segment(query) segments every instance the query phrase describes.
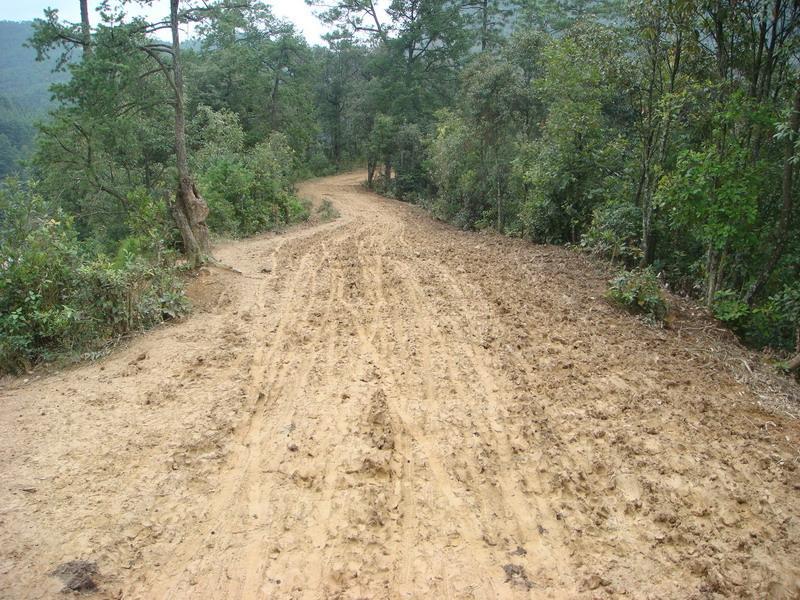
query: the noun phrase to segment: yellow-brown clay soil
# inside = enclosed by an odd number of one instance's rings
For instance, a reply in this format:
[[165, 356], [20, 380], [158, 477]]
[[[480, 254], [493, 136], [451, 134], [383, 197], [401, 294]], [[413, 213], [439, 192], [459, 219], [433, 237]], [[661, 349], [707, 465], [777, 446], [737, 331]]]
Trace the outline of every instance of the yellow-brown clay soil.
[[220, 261], [241, 272], [207, 267], [190, 285], [196, 307], [189, 319], [142, 335], [104, 359], [38, 377], [8, 379], [0, 385], [0, 598], [60, 598], [63, 582], [47, 574], [66, 561], [84, 559], [97, 564], [95, 598], [157, 599], [310, 598], [705, 598], [796, 598], [800, 596], [800, 428], [794, 418], [758, 407], [755, 391], [722, 366], [719, 350], [736, 345], [722, 334], [714, 345], [702, 344], [688, 320], [665, 330], [649, 327], [604, 300], [607, 273], [580, 253], [491, 235], [466, 233], [437, 222], [417, 208], [369, 194], [360, 187], [361, 173], [306, 182], [300, 195], [332, 201], [342, 215], [332, 222], [224, 245], [215, 250]]

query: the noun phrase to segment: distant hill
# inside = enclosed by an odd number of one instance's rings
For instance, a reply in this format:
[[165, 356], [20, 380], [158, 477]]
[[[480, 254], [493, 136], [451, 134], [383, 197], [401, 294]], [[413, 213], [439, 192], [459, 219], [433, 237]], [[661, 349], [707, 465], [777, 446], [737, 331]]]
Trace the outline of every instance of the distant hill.
[[36, 50], [23, 46], [32, 33], [32, 22], [22, 22], [0, 21], [0, 178], [11, 172], [19, 159], [25, 157], [29, 152], [35, 131], [33, 123], [37, 118], [45, 114], [51, 103], [49, 88], [52, 83], [64, 80], [68, 75], [64, 73], [53, 73], [54, 60], [36, 62]]

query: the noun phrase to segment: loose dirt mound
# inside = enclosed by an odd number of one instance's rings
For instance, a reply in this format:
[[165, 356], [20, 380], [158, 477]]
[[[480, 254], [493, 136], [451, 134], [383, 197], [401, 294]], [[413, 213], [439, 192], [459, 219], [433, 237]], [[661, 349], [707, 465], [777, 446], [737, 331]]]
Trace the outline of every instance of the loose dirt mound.
[[[342, 217], [332, 222], [228, 245], [217, 250], [219, 260], [240, 272], [210, 267], [193, 287], [199, 310], [181, 324], [154, 330], [103, 361], [38, 379], [5, 381], [0, 396], [0, 597], [57, 598], [65, 583], [47, 575], [66, 561], [86, 560], [102, 574], [94, 598], [393, 598], [602, 597], [624, 593], [633, 598], [796, 597], [800, 594], [799, 422], [784, 413], [797, 389], [777, 384], [740, 347], [687, 313], [668, 330], [651, 329], [603, 300], [606, 275], [599, 266], [568, 250], [455, 231], [411, 207], [362, 192], [357, 174], [312, 181], [301, 192], [310, 198], [330, 198]], [[782, 388], [784, 412], [760, 408], [764, 388]]]

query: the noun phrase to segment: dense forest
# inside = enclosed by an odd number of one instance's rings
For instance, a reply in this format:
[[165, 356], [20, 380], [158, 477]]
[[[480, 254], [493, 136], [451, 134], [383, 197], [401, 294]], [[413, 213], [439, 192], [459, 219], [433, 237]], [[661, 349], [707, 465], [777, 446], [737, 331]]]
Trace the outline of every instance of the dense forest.
[[[787, 0], [655, 0], [574, 2], [570, 0], [341, 0], [314, 4], [329, 29], [324, 46], [310, 46], [291, 23], [275, 18], [268, 5], [248, 0], [224, 0], [214, 3], [172, 0], [161, 20], [149, 21], [126, 14], [127, 3], [104, 3], [97, 14], [82, 0], [82, 23], [68, 23], [51, 10], [35, 22], [28, 45], [57, 72], [51, 113], [41, 121], [23, 174], [6, 178], [0, 190], [0, 369], [17, 370], [58, 353], [85, 351], [104, 341], [178, 315], [186, 310], [181, 273], [210, 260], [212, 236], [246, 236], [308, 218], [310, 207], [294, 194], [294, 184], [302, 178], [358, 167], [366, 168], [366, 184], [387, 196], [422, 205], [439, 218], [465, 229], [492, 229], [540, 243], [567, 244], [613, 261], [621, 272], [611, 283], [610, 295], [658, 322], [667, 312], [662, 287], [698, 299], [753, 347], [800, 353], [800, 222], [797, 203], [800, 114], [800, 4]], [[11, 141], [11, 118], [3, 117], [0, 150], [4, 157], [27, 145], [29, 133]], [[26, 100], [5, 97], [14, 86], [3, 82], [2, 115], [18, 114]]]

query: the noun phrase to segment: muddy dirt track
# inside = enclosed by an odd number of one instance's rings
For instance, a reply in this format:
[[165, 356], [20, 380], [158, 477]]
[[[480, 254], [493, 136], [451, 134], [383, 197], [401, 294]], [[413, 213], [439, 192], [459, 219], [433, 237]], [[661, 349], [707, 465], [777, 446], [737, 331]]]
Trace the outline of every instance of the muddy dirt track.
[[649, 328], [603, 299], [607, 274], [578, 253], [482, 234], [463, 233], [435, 221], [418, 209], [366, 193], [358, 186], [363, 176], [351, 174], [306, 183], [300, 194], [333, 201], [343, 216], [331, 222], [221, 246], [216, 257], [239, 271], [205, 268], [190, 286], [196, 307], [192, 317], [141, 336], [102, 360], [40, 377], [6, 380], [0, 388], [0, 598], [58, 598], [65, 579], [50, 575], [62, 563], [83, 559], [96, 565], [94, 598], [609, 598], [797, 598], [800, 594], [800, 427], [789, 415], [759, 408], [757, 392], [729, 366], [749, 357], [724, 334], [707, 336], [705, 322], [679, 313], [671, 329]]

